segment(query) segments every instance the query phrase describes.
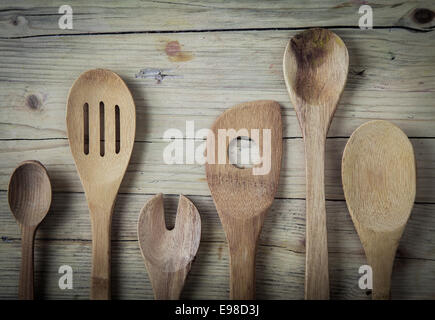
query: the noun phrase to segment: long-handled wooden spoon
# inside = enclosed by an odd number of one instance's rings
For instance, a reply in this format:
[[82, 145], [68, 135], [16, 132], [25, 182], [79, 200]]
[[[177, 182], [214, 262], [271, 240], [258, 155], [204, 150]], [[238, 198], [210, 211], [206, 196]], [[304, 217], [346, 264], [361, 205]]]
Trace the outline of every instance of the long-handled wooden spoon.
[[174, 300], [179, 299], [186, 278], [199, 246], [201, 234], [201, 222], [199, 214], [196, 208], [192, 202], [184, 196], [180, 195], [177, 212], [175, 226], [172, 230], [168, 230], [165, 223], [164, 212], [163, 197], [161, 193], [147, 201], [140, 213], [138, 224], [138, 237], [141, 250], [152, 285], [154, 293], [156, 299], [163, 300]]
[[118, 190], [128, 165], [132, 151], [135, 135], [135, 105], [130, 92], [121, 78], [111, 71], [100, 69], [86, 71], [75, 81], [69, 93], [68, 99], [66, 120], [69, 142], [79, 175], [85, 191], [92, 223], [92, 254], [91, 299], [110, 299], [110, 242], [111, 224], [113, 209]]
[[416, 171], [413, 147], [404, 132], [390, 122], [377, 120], [366, 123], [359, 127], [351, 136], [345, 148], [342, 161], [342, 178], [344, 193], [349, 211], [364, 248], [368, 262], [373, 272], [373, 284], [372, 299], [390, 299], [390, 283], [395, 254], [401, 237], [411, 212], [416, 194]]
[[328, 130], [346, 81], [348, 70], [348, 54], [346, 46], [340, 38], [330, 31], [323, 29], [310, 29], [294, 36], [289, 42], [285, 50], [283, 62], [284, 76], [288, 92], [298, 118], [305, 144], [306, 184], [306, 246], [305, 299], [329, 299], [328, 249], [327, 242], [324, 177], [325, 143]]
[[21, 269], [19, 283], [19, 299], [23, 299], [30, 300], [34, 298], [34, 280], [33, 267], [34, 239], [37, 228], [48, 212], [51, 204], [52, 196], [52, 191], [49, 177], [45, 168], [40, 162], [31, 160], [21, 163], [14, 171], [10, 179], [8, 191], [8, 199], [10, 208], [21, 229], [22, 241], [22, 256]]
[[[266, 213], [273, 201], [279, 180], [282, 152], [282, 124], [279, 104], [273, 101], [256, 101], [238, 105], [226, 111], [214, 122], [207, 140], [207, 154], [206, 173], [208, 184], [228, 241], [230, 256], [231, 271], [230, 284], [230, 299], [255, 299], [255, 259], [258, 240]], [[262, 163], [256, 165], [252, 168], [238, 168], [229, 162], [228, 149], [231, 138], [227, 139], [227, 135], [232, 128], [234, 134], [233, 138], [246, 136], [255, 142], [261, 152]], [[265, 165], [270, 169], [255, 175], [254, 170]], [[257, 136], [253, 130], [258, 129], [261, 134]], [[263, 139], [267, 136], [271, 139]]]

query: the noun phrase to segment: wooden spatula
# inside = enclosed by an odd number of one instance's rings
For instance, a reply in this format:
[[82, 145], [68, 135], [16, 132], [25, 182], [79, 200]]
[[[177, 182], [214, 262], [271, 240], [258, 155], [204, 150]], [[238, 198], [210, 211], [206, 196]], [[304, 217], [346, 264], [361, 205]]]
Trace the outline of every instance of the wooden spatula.
[[345, 85], [348, 71], [348, 53], [345, 45], [341, 39], [332, 32], [325, 29], [310, 29], [294, 36], [288, 44], [285, 50], [283, 62], [284, 76], [289, 95], [296, 112], [298, 118], [305, 144], [306, 182], [306, 246], [305, 299], [329, 299], [328, 249], [327, 240], [324, 177], [325, 143], [328, 130], [340, 97]]
[[[255, 260], [257, 244], [265, 216], [274, 199], [279, 180], [282, 152], [282, 124], [279, 104], [273, 101], [256, 101], [238, 105], [226, 111], [214, 122], [207, 140], [207, 154], [206, 173], [208, 184], [228, 241], [231, 267], [230, 292], [230, 299], [255, 299]], [[252, 168], [238, 168], [229, 162], [228, 147], [230, 142], [228, 138], [221, 139], [217, 138], [223, 133], [222, 129], [234, 129], [236, 133], [242, 129], [247, 129], [248, 137], [254, 141], [259, 147], [260, 155], [263, 159], [262, 163], [256, 165]], [[265, 161], [270, 161], [270, 170], [264, 174], [254, 174], [253, 169], [260, 167], [265, 164]], [[268, 155], [261, 154], [263, 150], [270, 150], [270, 159], [265, 159]], [[263, 144], [263, 136], [270, 134], [271, 139]], [[251, 129], [259, 129], [260, 135], [256, 136]], [[225, 159], [225, 163], [219, 163], [218, 159]], [[215, 155], [214, 163], [211, 163], [212, 155]], [[224, 144], [219, 144], [219, 139]]]
[[172, 300], [179, 299], [186, 278], [199, 246], [201, 234], [201, 222], [199, 214], [196, 208], [192, 202], [184, 196], [180, 195], [177, 212], [175, 226], [172, 230], [168, 230], [165, 223], [164, 212], [163, 198], [162, 194], [158, 194], [147, 201], [140, 213], [138, 224], [138, 237], [141, 250], [145, 263], [153, 288], [155, 298], [161, 300]]
[[377, 120], [366, 123], [359, 127], [351, 136], [345, 148], [342, 161], [342, 178], [344, 193], [349, 211], [364, 248], [368, 262], [373, 272], [373, 284], [372, 299], [389, 299], [391, 277], [395, 254], [401, 237], [411, 212], [416, 194], [416, 171], [413, 147], [404, 132], [394, 125], [386, 121]]
[[110, 240], [112, 212], [117, 194], [131, 156], [135, 135], [135, 105], [130, 92], [121, 78], [109, 70], [98, 69], [84, 72], [74, 83], [68, 95], [66, 122], [70, 147], [87, 198], [92, 224], [92, 256], [91, 299], [110, 299]]

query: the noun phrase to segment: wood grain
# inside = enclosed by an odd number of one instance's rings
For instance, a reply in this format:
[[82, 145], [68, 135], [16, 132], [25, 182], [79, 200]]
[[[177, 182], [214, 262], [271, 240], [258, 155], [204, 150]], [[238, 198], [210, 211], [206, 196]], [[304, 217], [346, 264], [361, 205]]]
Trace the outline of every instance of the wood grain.
[[[171, 128], [179, 129], [185, 134], [187, 120], [194, 120], [196, 129], [209, 128], [217, 116], [232, 105], [243, 102], [264, 99], [275, 100], [282, 106], [283, 136], [287, 138], [302, 137], [294, 109], [288, 98], [282, 72], [282, 56], [288, 40], [300, 31], [252, 31], [243, 32], [113, 35], [88, 37], [84, 36], [35, 38], [14, 40], [0, 40], [0, 139], [41, 139], [66, 137], [65, 118], [65, 104], [69, 89], [76, 78], [85, 70], [100, 67], [111, 69], [122, 77], [132, 92], [137, 110], [137, 141], [152, 141], [161, 140], [166, 129]], [[346, 42], [350, 58], [349, 75], [347, 84], [328, 134], [332, 137], [348, 137], [360, 125], [368, 120], [379, 119], [394, 121], [409, 137], [435, 137], [435, 110], [432, 105], [435, 98], [435, 79], [431, 70], [435, 62], [435, 32], [421, 33], [412, 33], [406, 30], [333, 30]], [[172, 62], [166, 51], [166, 46], [176, 40], [180, 46], [180, 51], [192, 54], [194, 59], [184, 62]], [[157, 81], [154, 75], [143, 78], [135, 78], [140, 70], [148, 68], [163, 70], [163, 80]]]
[[147, 201], [141, 211], [137, 227], [139, 244], [152, 285], [154, 293], [155, 299], [162, 300], [175, 300], [179, 299], [192, 263], [195, 257], [200, 243], [201, 233], [201, 220], [198, 211], [192, 202], [184, 196], [180, 195], [176, 216], [176, 220], [174, 228], [168, 229], [165, 220], [163, 194], [158, 194]]
[[[134, 101], [128, 88], [120, 77], [111, 71], [102, 69], [94, 69], [83, 73], [74, 83], [68, 96], [66, 121], [69, 145], [87, 198], [92, 225], [93, 244], [92, 282], [91, 299], [110, 299], [110, 246], [111, 222], [115, 200], [130, 159], [134, 143], [136, 123], [136, 118]], [[116, 107], [119, 111], [119, 120], [116, 120]], [[119, 142], [119, 150], [117, 146], [117, 138]], [[84, 111], [87, 105], [88, 112]], [[119, 139], [117, 137], [117, 130], [119, 134]]]
[[[229, 29], [266, 28], [296, 28], [342, 26], [357, 28], [360, 15], [357, 11], [362, 4], [358, 2], [338, 0], [294, 1], [278, 0], [255, 3], [255, 7], [250, 0], [184, 1], [144, 1], [136, 0], [114, 1], [109, 4], [103, 0], [93, 1], [77, 0], [70, 4], [74, 12], [73, 30], [63, 30], [58, 27], [58, 20], [62, 14], [58, 14], [59, 7], [66, 4], [60, 0], [48, 2], [41, 0], [29, 2], [23, 1], [4, 0], [2, 6], [7, 9], [0, 13], [0, 26], [4, 37], [16, 37], [55, 34], [165, 31]], [[433, 2], [429, 0], [421, 1], [414, 0], [408, 1], [385, 0], [370, 4], [374, 12], [374, 26], [403, 26], [419, 30], [428, 30], [435, 25], [432, 20], [424, 19], [414, 10], [424, 8], [435, 10]]]
[[[119, 191], [123, 193], [129, 192], [145, 194], [154, 193], [157, 189], [168, 194], [177, 194], [181, 189], [187, 195], [209, 195], [203, 166], [194, 164], [187, 165], [167, 165], [163, 163], [163, 151], [168, 146], [168, 142], [136, 143], [126, 174]], [[66, 140], [57, 140], [27, 141], [0, 141], [0, 190], [6, 190], [9, 178], [17, 163], [30, 158], [36, 158], [43, 162], [49, 171], [54, 191], [69, 192], [82, 192], [83, 190]], [[283, 139], [283, 165], [276, 197], [285, 198], [305, 198], [304, 147], [302, 139]], [[435, 174], [432, 169], [435, 158], [435, 139], [410, 139], [415, 151], [417, 164], [417, 190], [416, 201], [434, 203]], [[347, 138], [338, 138], [336, 139], [327, 139], [326, 148], [325, 171], [325, 191], [326, 199], [344, 199], [341, 183], [340, 161]]]
[[414, 152], [412, 146], [407, 137], [399, 128], [386, 121], [378, 120], [368, 122], [360, 127], [353, 133], [345, 147], [342, 163], [342, 175], [343, 187], [349, 211], [364, 248], [369, 263], [373, 271], [373, 299], [390, 299], [391, 275], [396, 251], [401, 237], [413, 207], [416, 191], [416, 173]]
[[[90, 294], [91, 250], [91, 226], [84, 193], [54, 193], [51, 211], [40, 226], [35, 243], [35, 298], [88, 299]], [[305, 243], [305, 200], [276, 199], [271, 206], [260, 237], [257, 258], [257, 299], [303, 299], [304, 287]], [[416, 204], [399, 245], [392, 280], [392, 299], [434, 299], [432, 288], [435, 284], [435, 245], [432, 239], [435, 228], [435, 205]], [[130, 194], [120, 194], [117, 200], [112, 226], [112, 299], [153, 299], [153, 293], [138, 245], [136, 225], [138, 213], [145, 202], [152, 195]], [[191, 199], [201, 213], [202, 223], [201, 245], [186, 282], [181, 298], [192, 299], [227, 299], [229, 292], [229, 259], [225, 235], [211, 197], [192, 196]], [[358, 268], [366, 262], [363, 249], [348, 212], [344, 201], [326, 201], [327, 216], [331, 293], [331, 299], [366, 299], [371, 297], [358, 287]], [[20, 232], [7, 208], [7, 202], [2, 191], [0, 195], [0, 281], [0, 298], [11, 299], [16, 297], [20, 262]], [[58, 268], [65, 264], [72, 266], [74, 273], [74, 290], [60, 290], [58, 286]], [[165, 200], [165, 214], [170, 227], [174, 223], [179, 195], [166, 195]]]
[[[305, 203], [303, 144], [293, 107], [288, 100], [281, 69], [282, 54], [287, 41], [301, 30], [284, 30], [279, 28], [342, 27], [333, 30], [345, 41], [350, 57], [348, 82], [331, 126], [326, 144], [325, 191], [327, 199], [344, 200], [340, 182], [340, 158], [348, 136], [361, 124], [372, 119], [389, 120], [401, 127], [411, 139], [416, 155], [418, 172], [416, 205], [399, 246], [392, 279], [392, 298], [435, 299], [432, 289], [435, 285], [433, 204], [421, 202], [434, 202], [435, 116], [435, 79], [432, 72], [435, 62], [434, 19], [426, 21], [423, 8], [434, 10], [433, 1], [384, 1], [370, 4], [374, 10], [374, 26], [385, 28], [365, 31], [357, 29], [359, 3], [344, 1], [270, 1], [253, 4], [242, 1], [178, 3], [130, 0], [109, 3], [74, 1], [74, 30], [60, 30], [57, 25], [60, 2], [4, 0], [0, 6], [0, 143], [0, 190], [5, 190], [12, 170], [22, 160], [37, 158], [45, 163], [53, 179], [54, 199], [52, 212], [42, 224], [36, 239], [36, 298], [88, 299], [90, 293], [91, 229], [87, 205], [66, 141], [65, 102], [71, 84], [84, 70], [99, 67], [109, 68], [119, 74], [131, 89], [137, 109], [138, 128], [132, 160], [120, 190], [128, 194], [121, 194], [116, 205], [113, 226], [113, 298], [152, 298], [153, 294], [139, 251], [135, 227], [138, 212], [151, 193], [161, 192], [177, 194], [182, 190], [193, 200], [203, 216], [202, 244], [181, 298], [228, 298], [228, 256], [224, 235], [204, 178], [204, 169], [198, 165], [162, 165], [162, 152], [167, 143], [162, 141], [163, 133], [167, 128], [177, 128], [185, 132], [186, 120], [195, 120], [195, 128], [208, 128], [222, 111], [237, 103], [261, 99], [277, 100], [282, 107], [284, 158], [278, 197], [273, 204], [260, 236], [257, 258], [257, 297], [268, 299], [303, 299]], [[331, 299], [362, 299], [371, 297], [357, 287], [357, 267], [366, 263], [361, 246], [343, 201], [327, 201]], [[20, 233], [9, 212], [4, 191], [0, 193], [0, 298], [15, 298], [18, 292]], [[74, 266], [74, 290], [59, 290], [56, 274], [61, 264]], [[173, 213], [176, 209], [177, 197], [167, 196]], [[68, 34], [68, 36], [40, 37], [49, 34]], [[7, 39], [4, 38], [35, 36], [37, 38]], [[144, 33], [110, 34], [123, 31]], [[170, 30], [190, 30], [175, 34]], [[168, 33], [146, 33], [161, 30]], [[424, 32], [412, 32], [402, 27]]]

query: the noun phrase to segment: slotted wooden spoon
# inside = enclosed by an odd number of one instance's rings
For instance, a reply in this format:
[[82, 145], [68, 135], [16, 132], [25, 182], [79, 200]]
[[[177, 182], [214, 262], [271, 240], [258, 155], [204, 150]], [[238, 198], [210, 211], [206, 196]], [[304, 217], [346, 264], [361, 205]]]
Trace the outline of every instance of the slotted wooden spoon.
[[86, 196], [90, 213], [92, 226], [92, 256], [91, 299], [110, 299], [110, 244], [111, 222], [114, 205], [118, 190], [128, 165], [132, 151], [135, 135], [135, 105], [130, 92], [121, 78], [109, 70], [98, 69], [85, 72], [74, 82], [68, 96], [66, 120], [69, 143]]
[[186, 278], [199, 246], [201, 234], [201, 222], [199, 214], [196, 208], [192, 202], [184, 196], [180, 195], [177, 212], [175, 226], [172, 230], [167, 230], [165, 222], [164, 213], [163, 194], [158, 194], [147, 201], [140, 213], [138, 224], [138, 237], [141, 250], [152, 285], [154, 293], [156, 299], [163, 300], [174, 300], [179, 299]]
[[[226, 111], [214, 122], [207, 140], [207, 153], [206, 174], [209, 187], [227, 238], [229, 247], [231, 268], [230, 287], [230, 299], [255, 299], [255, 260], [257, 244], [265, 216], [274, 199], [279, 180], [282, 152], [282, 124], [279, 104], [273, 101], [256, 101], [238, 105]], [[248, 129], [249, 137], [259, 146], [259, 150], [263, 151], [263, 141], [264, 129], [268, 129], [271, 135], [270, 145], [264, 145], [271, 151], [270, 170], [267, 174], [253, 174], [253, 169], [262, 166], [265, 162], [256, 165], [252, 168], [238, 168], [229, 162], [228, 147], [230, 142], [228, 138], [219, 139], [219, 131], [223, 129], [238, 131], [242, 129]], [[253, 135], [251, 129], [258, 129], [261, 133], [259, 137]], [[218, 158], [225, 159], [225, 163], [219, 164]], [[211, 164], [212, 155], [216, 156], [215, 162]], [[223, 140], [221, 145], [218, 140]]]
[[346, 81], [348, 70], [348, 54], [346, 46], [340, 38], [332, 32], [325, 29], [310, 29], [294, 36], [289, 42], [285, 50], [283, 62], [284, 76], [288, 92], [298, 118], [305, 144], [306, 184], [306, 255], [305, 278], [305, 299], [329, 299], [328, 249], [327, 240], [324, 177], [325, 143], [328, 130]]
[[342, 182], [347, 205], [351, 216], [364, 248], [368, 262], [373, 272], [373, 284], [372, 299], [389, 299], [391, 277], [395, 254], [401, 237], [413, 207], [416, 191], [416, 171], [413, 147], [404, 132], [390, 122], [377, 120], [366, 123], [359, 127], [351, 136], [345, 148], [342, 161]]

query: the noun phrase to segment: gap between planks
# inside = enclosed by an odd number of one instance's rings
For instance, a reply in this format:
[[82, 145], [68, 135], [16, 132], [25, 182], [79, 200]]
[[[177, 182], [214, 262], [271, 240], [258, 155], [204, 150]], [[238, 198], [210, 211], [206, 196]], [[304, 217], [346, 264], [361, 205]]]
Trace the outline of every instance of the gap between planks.
[[[1, 40], [10, 40], [34, 38], [47, 37], [60, 37], [83, 36], [96, 36], [119, 35], [146, 34], [169, 34], [192, 33], [206, 33], [229, 32], [254, 32], [277, 31], [300, 31], [313, 28], [338, 29], [359, 30], [361, 28], [354, 26], [307, 26], [305, 27], [279, 27], [275, 28], [271, 27], [263, 28], [252, 28], [218, 29], [181, 30], [168, 30], [130, 31], [108, 32], [90, 32], [63, 34], [47, 34], [23, 36], [0, 37]], [[373, 26], [373, 30], [397, 29], [406, 30], [411, 32], [426, 33], [433, 31], [433, 29], [425, 30], [404, 26]]]
[[[55, 243], [82, 243], [91, 244], [93, 240], [89, 239], [71, 239], [45, 238], [41, 238], [35, 237], [35, 247], [36, 245], [36, 240], [40, 243], [46, 242]], [[300, 251], [288, 248], [289, 247], [270, 244], [258, 243], [258, 247], [269, 248], [275, 248], [284, 250], [292, 253], [298, 255], [305, 255], [305, 251]], [[401, 256], [396, 255], [395, 259], [407, 260], [426, 261], [430, 261], [435, 262], [435, 259], [420, 257], [409, 257], [401, 255]], [[135, 243], [139, 240], [129, 239], [112, 239], [110, 243]], [[221, 241], [201, 240], [201, 244], [221, 244], [225, 246], [227, 245], [227, 241]], [[14, 238], [6, 237], [6, 239], [2, 239], [2, 241], [7, 243], [20, 242], [21, 238], [20, 237]], [[345, 255], [356, 256], [360, 256], [363, 254], [359, 253], [350, 252]], [[328, 254], [343, 254], [339, 251], [334, 251], [328, 250]]]
[[[118, 195], [131, 195], [148, 196], [152, 196], [158, 194], [156, 193], [147, 193], [127, 192], [118, 192]], [[273, 199], [280, 200], [300, 200], [305, 201], [306, 199], [305, 198], [293, 197], [276, 197]], [[53, 191], [53, 194], [84, 194], [84, 192], [72, 191]], [[198, 197], [211, 198], [211, 196], [210, 195], [188, 194], [183, 194], [184, 196], [189, 197]], [[414, 201], [414, 205], [431, 205], [435, 204], [435, 202]], [[338, 202], [344, 202], [347, 200], [343, 199], [331, 199], [325, 198], [325, 201]], [[166, 193], [163, 195], [168, 196], [179, 196], [179, 194], [171, 193]], [[7, 190], [0, 189], [0, 193], [6, 193], [9, 191]]]

